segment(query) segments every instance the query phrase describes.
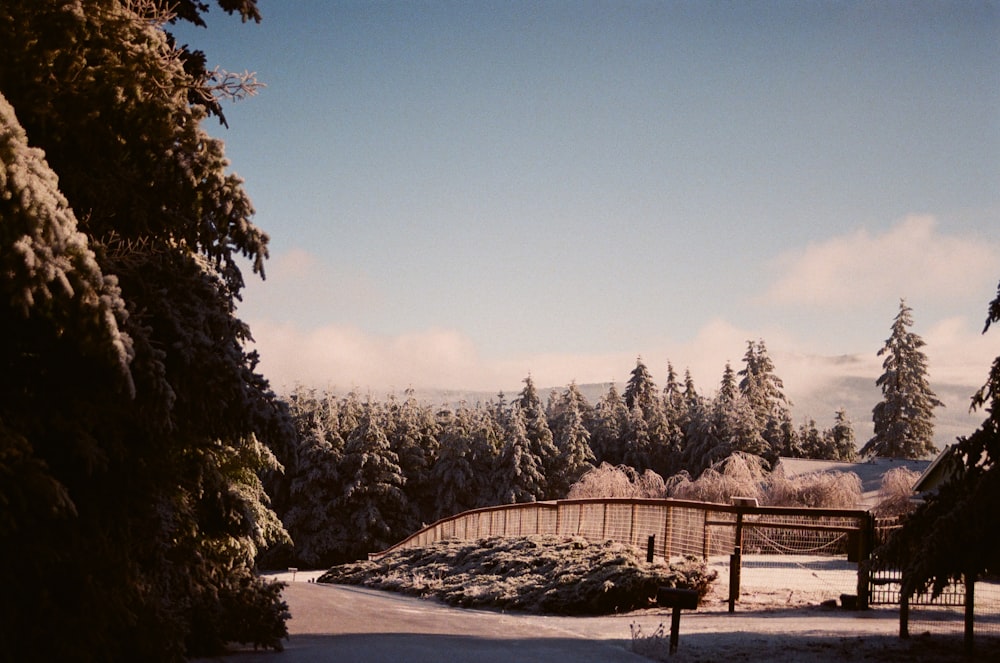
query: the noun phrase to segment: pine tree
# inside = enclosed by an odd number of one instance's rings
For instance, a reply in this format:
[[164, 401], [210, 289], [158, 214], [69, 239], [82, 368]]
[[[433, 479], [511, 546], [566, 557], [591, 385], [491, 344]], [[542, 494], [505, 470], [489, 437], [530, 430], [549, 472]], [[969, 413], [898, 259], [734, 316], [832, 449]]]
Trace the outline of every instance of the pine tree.
[[776, 375], [774, 365], [768, 354], [764, 341], [760, 340], [756, 343], [748, 340], [748, 348], [744, 358], [744, 368], [737, 373], [742, 377], [739, 387], [741, 395], [748, 403], [756, 419], [758, 431], [770, 447], [763, 455], [772, 463], [776, 459], [782, 447], [787, 446], [788, 441], [783, 431], [783, 422], [790, 420], [789, 407], [790, 403], [783, 393], [783, 381]]
[[623, 396], [626, 408], [631, 411], [637, 405], [645, 411], [649, 409], [656, 400], [656, 386], [647, 367], [639, 357], [627, 383]]
[[665, 410], [669, 419], [673, 421], [679, 420], [683, 416], [684, 406], [684, 396], [672, 363], [668, 361], [667, 366], [667, 376], [663, 392], [664, 404]]
[[936, 448], [933, 442], [933, 408], [943, 405], [930, 388], [927, 377], [927, 359], [921, 348], [926, 344], [920, 336], [910, 331], [913, 323], [912, 311], [902, 299], [891, 329], [891, 334], [877, 354], [884, 357], [883, 373], [875, 383], [882, 389], [883, 399], [873, 408], [874, 435], [861, 450], [861, 455], [900, 458], [920, 458], [934, 453]]
[[[949, 453], [956, 471], [953, 477], [927, 496], [882, 549], [876, 551], [876, 563], [902, 568], [902, 592], [909, 596], [930, 587], [936, 595], [953, 581], [980, 578], [1000, 573], [1000, 510], [994, 507], [1000, 503], [1000, 355], [994, 360], [985, 385], [972, 397], [973, 408], [986, 408], [987, 418], [969, 437], [961, 437]], [[989, 307], [984, 333], [995, 323], [1000, 322], [1000, 285]]]
[[[240, 180], [228, 173], [222, 143], [207, 136], [200, 124], [227, 96], [252, 92], [253, 82], [215, 78], [195, 53], [174, 47], [158, 2], [10, 0], [0, 4], [0, 259], [2, 270], [0, 373], [0, 474], [0, 503], [7, 505], [0, 538], [5, 561], [0, 579], [9, 597], [0, 610], [0, 639], [10, 660], [76, 660], [88, 655], [110, 660], [171, 660], [220, 650], [230, 640], [280, 648], [286, 614], [277, 586], [253, 573], [257, 551], [285, 536], [258, 478], [293, 453], [294, 430], [287, 412], [257, 370], [248, 327], [234, 315], [244, 283], [241, 259], [262, 275], [268, 239], [252, 222], [253, 208]], [[252, 0], [224, 2], [223, 7], [253, 20], [258, 16]], [[208, 4], [187, 0], [177, 5], [195, 20]]]
[[834, 426], [825, 434], [828, 440], [827, 445], [831, 452], [831, 459], [843, 461], [854, 461], [857, 456], [857, 451], [853, 426], [844, 408], [840, 408], [835, 414]]
[[434, 415], [428, 407], [420, 405], [415, 398], [411, 389], [405, 392], [406, 399], [401, 403], [392, 399], [389, 404], [387, 432], [391, 450], [398, 455], [400, 468], [406, 480], [404, 492], [411, 508], [406, 526], [407, 531], [416, 531], [422, 523], [431, 522], [435, 514], [434, 496], [435, 488], [431, 479], [431, 469], [435, 462], [439, 449], [438, 437], [439, 431]]
[[586, 471], [593, 468], [595, 459], [589, 443], [590, 434], [584, 424], [583, 415], [581, 414], [578, 400], [570, 395], [564, 402], [555, 440], [559, 455], [559, 472], [548, 478], [553, 497], [561, 499], [565, 498], [570, 486], [574, 484]]
[[463, 402], [455, 412], [446, 409], [438, 414], [438, 420], [441, 432], [440, 437], [440, 449], [431, 473], [432, 483], [435, 489], [435, 519], [452, 515], [478, 506], [476, 497], [478, 492], [473, 464], [473, 425], [470, 412]]
[[504, 422], [504, 445], [498, 458], [494, 475], [497, 503], [502, 504], [532, 502], [540, 500], [545, 490], [545, 479], [541, 460], [533, 451], [531, 442], [528, 438], [524, 413], [516, 402], [511, 408]]
[[541, 402], [530, 374], [524, 380], [525, 385], [520, 393], [516, 403], [523, 416], [527, 435], [532, 453], [540, 462], [543, 476], [543, 493], [544, 499], [552, 499], [554, 495], [548, 484], [550, 477], [554, 478], [560, 470], [559, 463], [559, 454]]
[[343, 477], [344, 491], [339, 505], [342, 511], [341, 518], [351, 538], [350, 552], [352, 557], [360, 558], [371, 552], [387, 548], [407, 533], [405, 518], [408, 506], [404, 490], [405, 480], [396, 454], [391, 450], [389, 441], [379, 421], [380, 415], [375, 404], [368, 402], [357, 427], [346, 441], [340, 472]]
[[628, 420], [629, 412], [615, 385], [611, 383], [607, 392], [599, 401], [595, 409], [595, 421], [594, 428], [591, 438], [591, 446], [598, 463], [608, 463], [614, 466], [622, 464], [624, 457], [623, 443]]

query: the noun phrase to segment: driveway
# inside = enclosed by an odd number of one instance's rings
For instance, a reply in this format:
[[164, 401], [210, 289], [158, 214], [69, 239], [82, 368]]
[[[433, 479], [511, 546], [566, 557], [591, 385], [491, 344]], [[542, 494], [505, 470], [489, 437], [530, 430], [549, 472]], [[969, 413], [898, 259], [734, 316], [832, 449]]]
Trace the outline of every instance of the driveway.
[[[655, 632], [661, 624], [670, 625], [670, 611], [655, 608], [616, 616], [572, 617], [515, 614], [455, 608], [427, 600], [364, 588], [308, 582], [320, 572], [299, 572], [293, 580], [287, 573], [277, 577], [289, 583], [283, 594], [292, 615], [284, 652], [238, 651], [221, 658], [201, 660], [222, 663], [373, 663], [510, 662], [649, 663], [649, 659], [632, 652], [631, 625], [637, 625], [645, 636]], [[679, 648], [670, 663], [767, 661], [771, 663], [832, 662], [859, 660], [917, 663], [963, 662], [960, 628], [955, 636], [898, 638], [898, 612], [884, 608], [858, 612], [814, 607], [771, 609], [745, 604], [729, 615], [725, 602], [711, 594], [700, 609], [682, 614]], [[979, 643], [976, 660], [996, 660], [996, 640]], [[659, 659], [667, 660], [665, 639], [646, 639], [639, 645], [652, 646]]]
[[431, 601], [362, 588], [302, 582], [300, 573], [296, 582], [290, 584], [283, 593], [292, 615], [288, 625], [290, 636], [284, 652], [241, 651], [217, 660], [229, 663], [301, 663], [342, 662], [440, 663], [444, 661], [467, 661], [489, 663], [571, 661], [582, 663], [649, 663], [647, 659], [627, 651], [630, 641], [627, 618], [603, 620], [608, 639], [593, 639], [577, 631], [565, 629], [565, 619], [555, 617], [512, 615], [486, 611], [452, 608]]

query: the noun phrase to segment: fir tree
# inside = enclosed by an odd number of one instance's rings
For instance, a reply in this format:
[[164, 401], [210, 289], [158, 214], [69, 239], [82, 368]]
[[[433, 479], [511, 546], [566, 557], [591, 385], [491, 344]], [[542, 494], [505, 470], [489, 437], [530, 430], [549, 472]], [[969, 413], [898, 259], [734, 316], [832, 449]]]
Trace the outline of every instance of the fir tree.
[[884, 357], [883, 373], [875, 383], [882, 389], [883, 399], [873, 409], [874, 435], [861, 450], [861, 455], [900, 458], [921, 458], [936, 451], [933, 441], [933, 408], [943, 406], [930, 388], [927, 377], [927, 359], [921, 348], [926, 344], [920, 336], [910, 331], [913, 323], [912, 310], [901, 299], [899, 310], [891, 328], [891, 334], [877, 354]]
[[[258, 477], [292, 455], [294, 432], [287, 411], [257, 372], [249, 328], [234, 315], [244, 285], [242, 259], [262, 275], [268, 239], [252, 222], [253, 208], [240, 180], [228, 172], [222, 143], [207, 135], [200, 124], [228, 96], [252, 93], [253, 81], [230, 79], [228, 86], [206, 70], [198, 54], [176, 47], [166, 32], [169, 18], [155, 2], [10, 0], [0, 4], [0, 259], [3, 272], [0, 323], [5, 338], [0, 351], [0, 477], [0, 503], [7, 505], [0, 540], [5, 560], [1, 583], [11, 597], [0, 610], [0, 639], [10, 660], [76, 660], [89, 655], [109, 660], [169, 660], [218, 651], [232, 640], [279, 648], [287, 614], [276, 586], [253, 573], [258, 550], [285, 537]], [[179, 2], [180, 19], [196, 20], [208, 3]], [[256, 20], [254, 1], [226, 2], [224, 8]]]
[[478, 491], [473, 466], [473, 425], [470, 412], [463, 402], [454, 413], [447, 409], [439, 413], [438, 420], [441, 432], [439, 453], [431, 473], [432, 483], [435, 490], [435, 519], [452, 515], [478, 506], [476, 496]]
[[853, 426], [844, 408], [840, 408], [835, 414], [834, 426], [824, 435], [827, 439], [827, 447], [831, 453], [830, 459], [844, 461], [854, 461], [857, 456], [857, 451]]
[[340, 502], [341, 516], [351, 541], [349, 549], [352, 557], [359, 558], [370, 552], [387, 548], [407, 533], [405, 518], [408, 506], [403, 488], [405, 481], [397, 455], [391, 450], [389, 441], [380, 424], [377, 406], [370, 402], [366, 406], [357, 427], [346, 441], [340, 472], [343, 477], [344, 491]]
[[593, 433], [591, 437], [591, 445], [598, 463], [608, 463], [614, 466], [622, 464], [624, 456], [623, 444], [628, 424], [629, 412], [615, 385], [611, 383], [607, 392], [599, 401], [595, 409], [595, 421]]
[[[972, 398], [973, 409], [986, 407], [987, 417], [978, 429], [967, 437], [961, 437], [949, 453], [955, 472], [940, 488], [928, 495], [883, 548], [876, 551], [876, 563], [902, 568], [902, 592], [909, 596], [928, 588], [937, 594], [953, 581], [975, 579], [1000, 573], [1000, 511], [994, 506], [1000, 503], [1000, 355], [994, 360], [985, 385]], [[1000, 285], [989, 307], [984, 332], [994, 323], [1000, 322]]]
[[549, 477], [555, 477], [560, 470], [559, 463], [559, 454], [554, 442], [553, 436], [546, 417], [545, 412], [532, 379], [529, 374], [524, 380], [524, 386], [516, 403], [523, 416], [527, 437], [529, 441], [532, 454], [538, 459], [541, 464], [543, 479], [543, 493], [545, 500], [554, 497], [547, 484]]
[[545, 483], [541, 459], [534, 454], [527, 433], [524, 413], [516, 402], [511, 408], [504, 422], [504, 444], [497, 461], [494, 477], [494, 484], [496, 488], [497, 503], [504, 504], [539, 501], [544, 493]]
[[[583, 416], [580, 411], [579, 401], [570, 395], [563, 404], [555, 440], [560, 460], [558, 474], [548, 477], [554, 498], [565, 498], [570, 486], [574, 484], [586, 471], [593, 468], [595, 459], [589, 444], [590, 434], [584, 424]], [[568, 389], [567, 394], [573, 393]]]
[[433, 520], [435, 509], [435, 488], [431, 479], [431, 471], [439, 451], [438, 436], [439, 431], [437, 423], [429, 407], [420, 405], [414, 397], [412, 390], [406, 390], [405, 399], [401, 404], [393, 399], [389, 404], [387, 431], [391, 450], [397, 454], [401, 471], [406, 478], [404, 489], [410, 508], [409, 518], [406, 527], [407, 531], [415, 531], [422, 524]]
[[626, 408], [631, 411], [637, 405], [645, 411], [651, 407], [656, 398], [656, 386], [647, 367], [639, 357], [627, 383], [623, 396]]
[[783, 422], [790, 420], [789, 403], [783, 392], [783, 381], [776, 375], [774, 365], [768, 354], [764, 341], [760, 340], [756, 343], [748, 340], [748, 348], [744, 358], [744, 368], [737, 373], [742, 377], [739, 387], [741, 395], [747, 402], [757, 422], [758, 432], [771, 447], [763, 454], [771, 463], [776, 459], [782, 447], [789, 445], [783, 430]]

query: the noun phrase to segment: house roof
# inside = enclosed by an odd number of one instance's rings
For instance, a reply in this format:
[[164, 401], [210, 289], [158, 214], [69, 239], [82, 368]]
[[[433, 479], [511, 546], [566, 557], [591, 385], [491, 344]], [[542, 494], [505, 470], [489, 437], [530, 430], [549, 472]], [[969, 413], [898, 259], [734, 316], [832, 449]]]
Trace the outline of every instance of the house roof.
[[960, 471], [960, 459], [955, 459], [955, 445], [951, 444], [945, 447], [923, 472], [914, 486], [914, 490], [921, 493], [933, 490], [952, 477]]
[[862, 485], [862, 506], [874, 506], [878, 501], [878, 494], [883, 476], [890, 470], [899, 466], [922, 475], [933, 462], [929, 460], [914, 460], [876, 457], [866, 461], [854, 463], [850, 462], [781, 457], [778, 464], [783, 468], [786, 477], [790, 478], [818, 472], [852, 472], [860, 478]]

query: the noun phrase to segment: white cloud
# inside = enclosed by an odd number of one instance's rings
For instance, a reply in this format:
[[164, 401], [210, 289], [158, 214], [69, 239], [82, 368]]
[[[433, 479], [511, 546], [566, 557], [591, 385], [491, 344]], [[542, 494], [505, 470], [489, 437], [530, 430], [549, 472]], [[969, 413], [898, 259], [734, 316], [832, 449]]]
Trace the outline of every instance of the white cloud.
[[809, 245], [804, 249], [785, 253], [776, 259], [774, 266], [781, 273], [762, 298], [766, 303], [843, 310], [883, 303], [903, 297], [909, 299], [919, 297], [923, 301], [941, 301], [970, 295], [970, 285], [995, 283], [997, 266], [1000, 262], [1000, 243], [946, 234], [940, 231], [934, 218], [929, 216], [909, 216], [882, 234], [872, 234], [864, 229]]

